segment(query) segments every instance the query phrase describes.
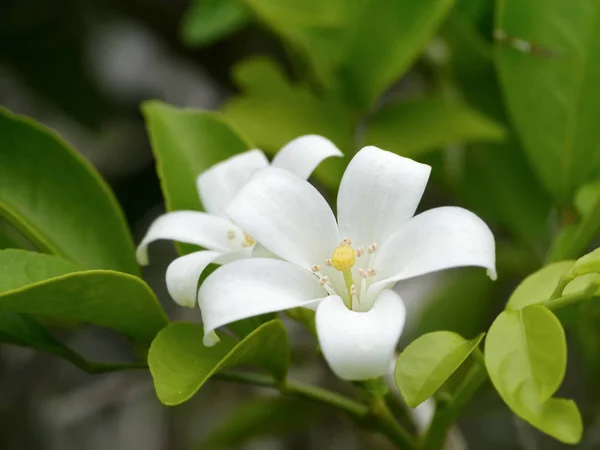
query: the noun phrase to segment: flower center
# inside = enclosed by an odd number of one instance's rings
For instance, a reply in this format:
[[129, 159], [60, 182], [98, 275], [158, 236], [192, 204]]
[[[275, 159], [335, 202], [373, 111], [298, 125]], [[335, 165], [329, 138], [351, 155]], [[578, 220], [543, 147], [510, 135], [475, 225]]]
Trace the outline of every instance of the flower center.
[[226, 235], [228, 240], [230, 241], [232, 245], [239, 245], [243, 248], [253, 247], [256, 243], [255, 239], [252, 238], [249, 234], [242, 230], [243, 239], [240, 243], [239, 239], [236, 243], [237, 234], [235, 230], [229, 230]]
[[[364, 247], [353, 248], [351, 239], [343, 239], [338, 247], [333, 250], [331, 257], [325, 260], [325, 265], [342, 272], [344, 280], [346, 295], [342, 296], [347, 307], [352, 310], [361, 310], [360, 298], [362, 292], [366, 291], [367, 285], [366, 281], [368, 278], [376, 275], [377, 271], [372, 268], [358, 268], [353, 275], [353, 268], [357, 262], [357, 258], [361, 258], [365, 254]], [[330, 282], [329, 277], [322, 275], [322, 265], [314, 265], [311, 270], [319, 277], [322, 285], [326, 288], [330, 295], [336, 295]], [[377, 244], [373, 244], [367, 248], [368, 254], [373, 254], [377, 248]], [[367, 256], [367, 261], [363, 261], [368, 264], [371, 258]], [[354, 276], [357, 275], [356, 283]]]
[[255, 239], [252, 238], [249, 234], [244, 231], [243, 234], [244, 238], [244, 242], [242, 243], [242, 247], [251, 247], [255, 245], [256, 243]]
[[339, 247], [335, 248], [332, 254], [331, 259], [331, 265], [337, 270], [343, 272], [350, 270], [354, 265], [356, 261], [356, 252], [351, 246], [347, 245], [340, 245]]

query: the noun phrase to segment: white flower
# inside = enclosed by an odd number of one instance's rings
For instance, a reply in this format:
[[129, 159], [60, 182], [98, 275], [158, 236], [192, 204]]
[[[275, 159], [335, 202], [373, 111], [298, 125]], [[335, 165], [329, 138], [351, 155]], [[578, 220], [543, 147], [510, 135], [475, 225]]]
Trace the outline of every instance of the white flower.
[[[165, 214], [157, 218], [152, 224], [137, 249], [138, 262], [143, 265], [148, 264], [148, 244], [160, 239], [168, 239], [200, 246], [208, 250], [199, 251], [177, 258], [167, 267], [166, 278], [167, 289], [172, 297], [179, 305], [193, 307], [196, 303], [198, 279], [208, 264], [213, 263], [220, 264], [251, 256], [255, 242], [251, 235], [232, 223], [223, 212], [223, 208], [234, 198], [256, 169], [260, 169], [270, 166], [266, 156], [259, 150], [251, 150], [232, 157], [210, 168], [197, 177], [197, 189], [206, 213], [197, 211], [178, 211]], [[330, 141], [324, 137], [313, 135], [306, 135], [295, 139], [282, 148], [274, 158], [271, 165], [292, 172], [299, 177], [307, 179], [313, 171], [324, 159], [334, 156], [343, 156], [340, 150]]]
[[337, 204], [338, 222], [324, 198], [307, 182], [287, 171], [269, 167], [256, 172], [225, 210], [228, 216], [280, 259], [260, 258], [238, 261], [222, 266], [207, 278], [200, 288], [198, 297], [207, 336], [220, 326], [255, 315], [298, 307], [316, 307], [316, 324], [320, 344], [325, 358], [334, 372], [343, 379], [358, 380], [379, 377], [386, 372], [405, 322], [405, 308], [399, 296], [389, 288], [397, 281], [444, 269], [462, 266], [486, 267], [491, 277], [495, 279], [495, 247], [493, 235], [484, 222], [473, 213], [459, 207], [443, 207], [430, 210], [413, 217], [429, 177], [431, 167], [374, 147], [366, 147], [356, 154], [345, 171], [339, 190]]

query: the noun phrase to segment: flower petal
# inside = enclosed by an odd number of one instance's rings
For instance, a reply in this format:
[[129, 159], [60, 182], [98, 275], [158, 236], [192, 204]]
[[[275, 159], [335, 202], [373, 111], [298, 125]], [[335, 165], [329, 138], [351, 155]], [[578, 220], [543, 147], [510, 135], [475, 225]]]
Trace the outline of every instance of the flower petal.
[[272, 162], [272, 166], [285, 169], [304, 179], [308, 179], [311, 174], [314, 170], [323, 160], [334, 156], [343, 157], [343, 153], [337, 148], [333, 142], [326, 138], [318, 135], [306, 135], [297, 138], [285, 145], [275, 156]]
[[171, 262], [166, 271], [166, 283], [168, 292], [175, 302], [182, 306], [193, 307], [196, 305], [199, 278], [206, 266], [224, 254], [223, 252], [209, 251], [199, 251], [178, 258]]
[[220, 267], [201, 284], [198, 297], [204, 324], [204, 331], [207, 336], [218, 327], [246, 318], [296, 307], [307, 306], [325, 296], [326, 292], [315, 275], [308, 271], [284, 261], [267, 258], [253, 258], [234, 262]]
[[258, 242], [281, 258], [308, 269], [313, 265], [322, 263], [339, 244], [340, 239], [336, 222], [330, 207], [318, 191], [306, 181], [285, 170], [271, 167], [257, 171], [225, 210], [226, 214]]
[[355, 247], [362, 246], [367, 247], [374, 243], [381, 244], [413, 216], [424, 191], [431, 170], [430, 166], [422, 164], [370, 145], [359, 151], [350, 162], [345, 172], [340, 185], [337, 204], [338, 208], [338, 220], [342, 238], [351, 238]]
[[359, 312], [348, 310], [339, 296], [331, 296], [325, 299], [319, 304], [316, 314], [316, 324], [319, 341], [324, 356], [334, 373], [339, 377], [346, 380], [363, 380], [383, 376], [387, 371], [391, 360], [394, 356], [394, 350], [404, 327], [406, 312], [403, 302], [395, 292], [386, 290], [379, 294], [374, 305], [369, 311]]
[[378, 250], [373, 261], [373, 267], [378, 271], [376, 282], [368, 288], [371, 294], [393, 282], [445, 269], [464, 266], [477, 266], [487, 268], [491, 278], [495, 279], [495, 244], [493, 234], [487, 225], [475, 214], [465, 209], [457, 207], [441, 207], [429, 210], [416, 216], [407, 223]]
[[[242, 231], [227, 219], [196, 211], [178, 211], [161, 215], [152, 223], [137, 249], [136, 254], [139, 264], [148, 265], [148, 245], [156, 240], [165, 239], [173, 240], [185, 243], [193, 244], [213, 250], [219, 250], [225, 252], [242, 249], [244, 238]], [[230, 231], [234, 234], [232, 240], [227, 236]]]
[[258, 243], [254, 245], [252, 252], [252, 257], [255, 258], [269, 258], [280, 259], [278, 256], [263, 246], [259, 243]]
[[232, 200], [242, 187], [250, 178], [254, 170], [266, 167], [270, 164], [265, 155], [259, 149], [254, 149], [234, 156], [213, 166], [199, 175], [196, 181], [199, 195], [205, 210], [211, 214], [224, 216], [222, 209]]

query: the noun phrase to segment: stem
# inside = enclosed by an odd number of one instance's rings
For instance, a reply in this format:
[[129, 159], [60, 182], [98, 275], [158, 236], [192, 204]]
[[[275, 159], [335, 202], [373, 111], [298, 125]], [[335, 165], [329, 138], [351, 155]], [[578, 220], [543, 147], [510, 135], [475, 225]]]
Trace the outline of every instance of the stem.
[[84, 371], [91, 374], [96, 374], [112, 372], [116, 371], [131, 370], [148, 369], [148, 365], [144, 362], [123, 363], [117, 362], [112, 363], [110, 362], [96, 362], [84, 360], [80, 361], [70, 361]]
[[224, 371], [214, 375], [212, 378], [233, 382], [263, 387], [277, 388], [281, 394], [315, 402], [335, 408], [341, 411], [363, 426], [380, 432], [388, 437], [399, 449], [412, 450], [416, 449], [413, 437], [395, 421], [385, 404], [374, 403], [370, 408], [363, 404], [348, 398], [340, 394], [312, 385], [290, 380], [280, 383], [268, 377], [256, 374], [230, 371]]
[[581, 256], [585, 249], [597, 234], [600, 229], [600, 196], [591, 208], [589, 213], [584, 216], [578, 224], [573, 226], [574, 237], [571, 237], [566, 244], [552, 248], [548, 257], [546, 263], [568, 259], [573, 259]]
[[285, 384], [281, 384], [270, 378], [265, 376], [249, 373], [229, 371], [224, 371], [214, 375], [213, 378], [233, 382], [263, 387], [268, 387], [277, 389], [284, 395], [288, 395], [303, 399], [309, 400], [336, 408], [356, 419], [362, 419], [368, 415], [369, 411], [368, 407], [362, 404], [337, 393], [315, 386], [295, 381], [288, 380]]
[[565, 255], [559, 255], [566, 259], [570, 257], [576, 257], [581, 254], [597, 234], [600, 227], [600, 198], [599, 196], [590, 211], [591, 211], [582, 221], [578, 230], [579, 232], [574, 240], [572, 241], [569, 249], [565, 251]]
[[475, 363], [461, 383], [450, 400], [446, 403], [438, 403], [430, 426], [421, 443], [419, 448], [423, 450], [439, 450], [443, 448], [448, 430], [462, 409], [487, 379], [487, 373], [483, 361], [481, 351], [476, 349], [476, 359]]
[[568, 280], [563, 277], [561, 277], [556, 287], [550, 297], [549, 301], [552, 300], [557, 299], [562, 296], [563, 291], [571, 280]]
[[388, 407], [383, 397], [379, 397], [371, 403], [371, 408], [370, 412], [373, 420], [373, 424], [372, 428], [376, 429], [386, 435], [399, 449], [416, 449], [416, 443], [414, 438], [396, 421]]
[[455, 415], [462, 409], [484, 383], [487, 379], [487, 372], [483, 360], [478, 360], [474, 366], [471, 369], [457, 390], [450, 404], [450, 407]]
[[551, 295], [550, 299], [544, 302], [544, 306], [552, 310], [556, 310], [570, 305], [589, 300], [594, 293], [597, 289], [597, 286], [594, 284], [590, 284], [584, 290], [573, 293], [560, 296], [557, 298]]

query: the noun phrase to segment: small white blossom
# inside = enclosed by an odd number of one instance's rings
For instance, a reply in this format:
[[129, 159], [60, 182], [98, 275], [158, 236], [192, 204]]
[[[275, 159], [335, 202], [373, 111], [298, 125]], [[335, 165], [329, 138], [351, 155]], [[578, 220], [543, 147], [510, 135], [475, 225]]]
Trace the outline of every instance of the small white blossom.
[[[255, 170], [269, 167], [269, 163], [265, 155], [259, 150], [251, 150], [232, 157], [210, 168], [197, 177], [197, 190], [206, 212], [194, 211], [178, 211], [165, 214], [159, 217], [152, 223], [137, 249], [137, 261], [143, 265], [148, 264], [148, 245], [158, 239], [167, 239], [197, 245], [206, 249], [188, 254], [174, 260], [169, 266], [166, 273], [167, 288], [172, 298], [182, 306], [194, 307], [197, 299], [197, 284], [202, 272], [209, 263], [221, 264], [252, 256], [256, 242], [251, 235], [233, 223], [223, 212], [228, 203], [236, 196]], [[340, 150], [328, 139], [315, 135], [306, 135], [293, 140], [281, 149], [273, 159], [271, 166], [287, 170], [299, 177], [306, 179], [324, 159], [334, 156], [343, 156]], [[255, 249], [265, 253], [264, 249]]]
[[207, 336], [220, 326], [251, 316], [296, 307], [316, 308], [316, 325], [321, 349], [332, 370], [342, 379], [357, 380], [379, 377], [386, 372], [404, 325], [405, 309], [402, 300], [391, 288], [397, 281], [440, 270], [463, 266], [486, 267], [491, 277], [495, 278], [495, 247], [493, 235], [485, 223], [473, 213], [459, 207], [443, 207], [430, 210], [413, 217], [429, 177], [431, 167], [374, 147], [366, 147], [356, 154], [345, 171], [339, 190], [337, 204], [337, 221], [327, 202], [313, 186], [288, 171], [275, 168], [266, 168], [255, 172], [249, 181], [225, 209], [226, 214], [261, 244], [281, 259], [256, 258], [233, 262], [218, 269], [201, 285], [198, 296]]

